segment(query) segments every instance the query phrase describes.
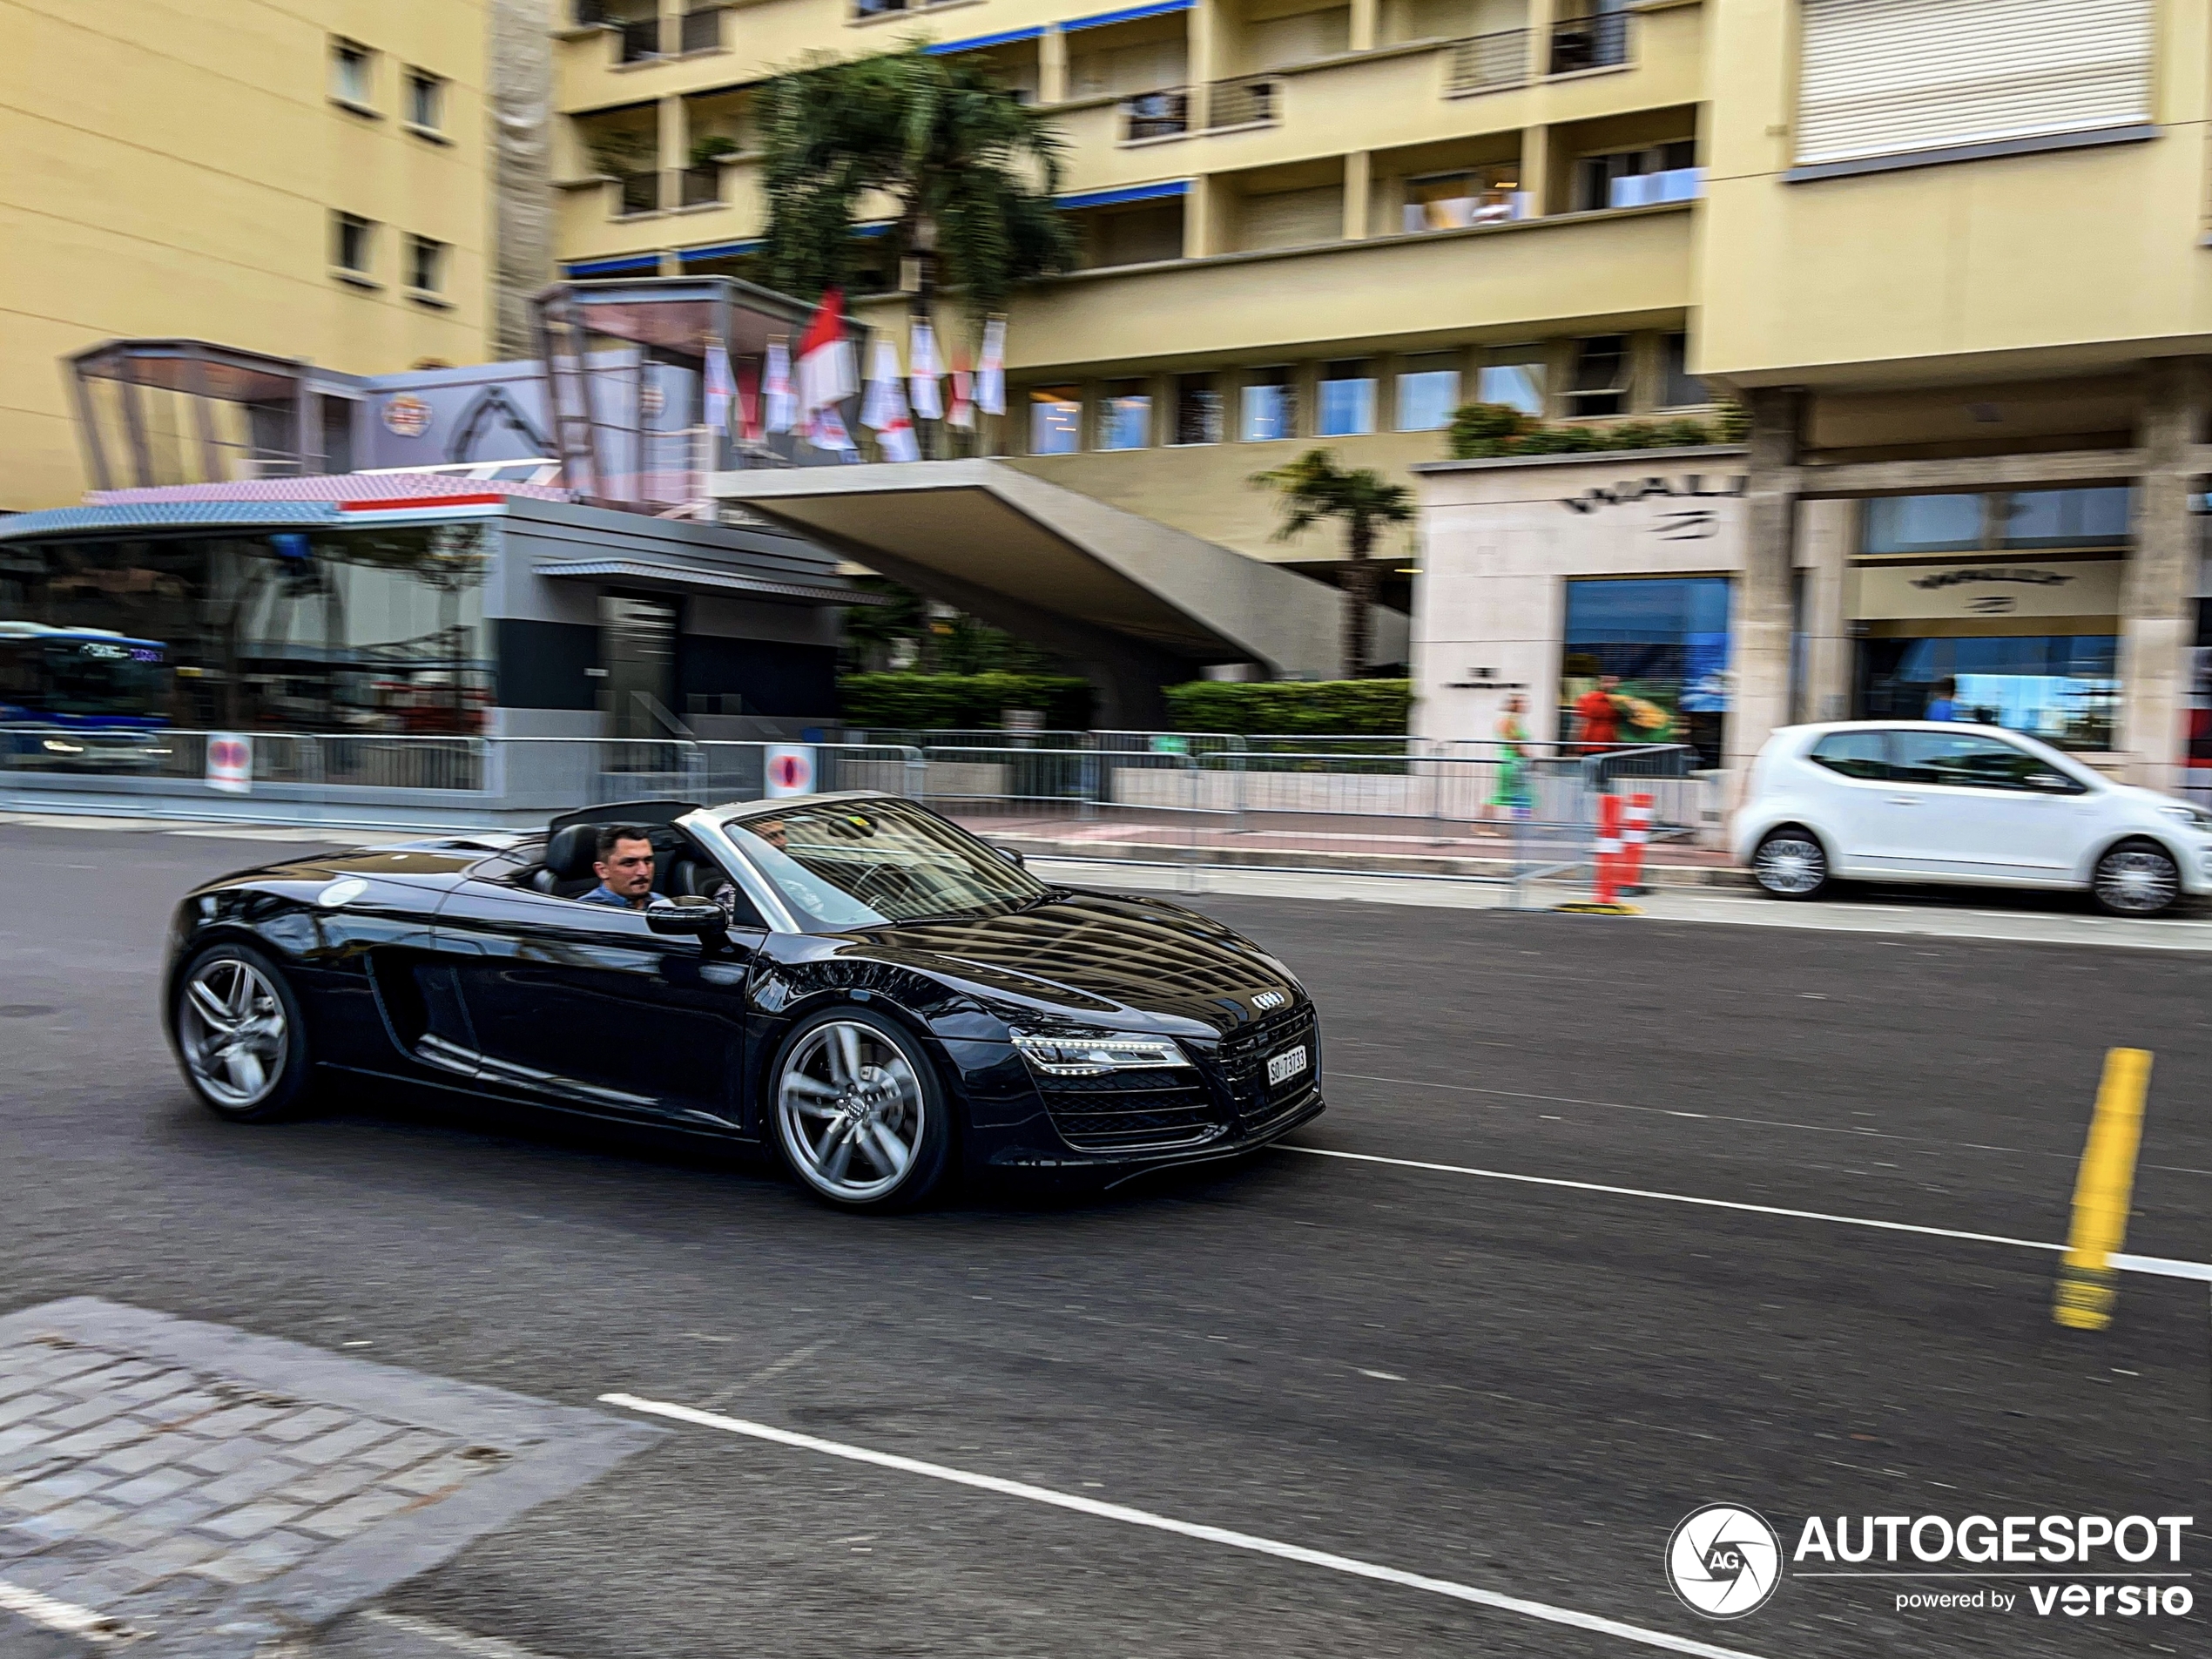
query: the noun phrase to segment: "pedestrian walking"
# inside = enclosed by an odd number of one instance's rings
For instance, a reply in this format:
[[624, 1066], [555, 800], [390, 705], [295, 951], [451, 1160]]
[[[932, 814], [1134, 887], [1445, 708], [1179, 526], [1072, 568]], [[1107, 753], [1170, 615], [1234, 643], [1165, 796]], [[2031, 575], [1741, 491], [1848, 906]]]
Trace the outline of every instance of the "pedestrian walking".
[[1509, 694], [1494, 730], [1499, 750], [1493, 790], [1481, 813], [1482, 822], [1493, 821], [1494, 816], [1526, 816], [1533, 805], [1529, 790], [1527, 749], [1529, 736], [1524, 721], [1525, 704], [1520, 693]]

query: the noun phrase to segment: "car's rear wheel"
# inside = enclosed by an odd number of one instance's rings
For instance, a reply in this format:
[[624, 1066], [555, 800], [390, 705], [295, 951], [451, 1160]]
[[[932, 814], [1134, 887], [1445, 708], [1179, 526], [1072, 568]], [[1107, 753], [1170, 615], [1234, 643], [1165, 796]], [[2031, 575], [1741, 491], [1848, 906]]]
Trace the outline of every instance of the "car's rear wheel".
[[2181, 895], [2181, 871], [2171, 856], [2155, 842], [2139, 840], [2122, 842], [2105, 853], [2095, 866], [2091, 885], [2092, 895], [2098, 907], [2108, 914], [2139, 918], [2157, 915], [2172, 908]]
[[1826, 853], [1817, 837], [1799, 826], [1791, 825], [1770, 832], [1760, 842], [1751, 860], [1751, 873], [1759, 887], [1771, 896], [1791, 900], [1813, 900], [1831, 885]]
[[246, 946], [222, 943], [199, 953], [176, 978], [171, 1024], [185, 1079], [205, 1106], [228, 1120], [247, 1123], [271, 1122], [295, 1111], [306, 1102], [311, 1072], [306, 1027], [298, 999], [281, 971], [264, 955]]
[[843, 1209], [883, 1211], [918, 1204], [937, 1186], [949, 1161], [953, 1129], [940, 1079], [917, 1040], [901, 1027], [871, 1010], [847, 1007], [823, 1011], [801, 1023], [786, 1040], [773, 1067], [772, 1087], [779, 1144], [795, 1174], [814, 1194]]

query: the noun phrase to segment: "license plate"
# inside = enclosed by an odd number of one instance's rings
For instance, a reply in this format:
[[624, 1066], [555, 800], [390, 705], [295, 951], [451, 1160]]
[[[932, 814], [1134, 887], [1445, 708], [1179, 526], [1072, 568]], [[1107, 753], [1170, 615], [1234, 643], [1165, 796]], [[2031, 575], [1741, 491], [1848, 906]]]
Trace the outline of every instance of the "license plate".
[[1305, 1045], [1298, 1045], [1271, 1056], [1267, 1062], [1267, 1080], [1270, 1087], [1276, 1087], [1305, 1072], [1308, 1066], [1308, 1050]]

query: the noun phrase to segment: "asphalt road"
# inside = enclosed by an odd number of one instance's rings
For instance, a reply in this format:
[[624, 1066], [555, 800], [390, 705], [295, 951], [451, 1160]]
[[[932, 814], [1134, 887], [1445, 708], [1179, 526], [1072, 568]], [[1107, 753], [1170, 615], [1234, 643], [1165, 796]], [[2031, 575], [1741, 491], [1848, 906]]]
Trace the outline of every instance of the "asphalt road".
[[[1289, 1151], [1058, 1204], [972, 1196], [920, 1217], [864, 1222], [825, 1212], [760, 1163], [461, 1111], [445, 1099], [364, 1101], [282, 1128], [227, 1127], [190, 1102], [158, 1034], [152, 991], [168, 904], [194, 879], [287, 851], [208, 838], [0, 828], [11, 899], [0, 917], [0, 1311], [89, 1293], [582, 1406], [619, 1392], [1247, 1534], [1763, 1656], [2202, 1652], [2205, 1579], [2190, 1621], [1896, 1609], [1896, 1581], [1795, 1578], [1750, 1619], [1716, 1625], [1681, 1608], [1660, 1570], [1669, 1531], [1703, 1503], [1750, 1504], [1793, 1540], [1808, 1514], [2192, 1514], [2182, 1566], [2204, 1568], [2212, 1357], [2205, 1285], [2131, 1276], [2109, 1332], [2062, 1332], [2049, 1318], [2053, 1256], [2015, 1246], [1665, 1201], [1669, 1193], [2030, 1240], [2059, 1240], [2104, 1050], [2125, 1043], [2156, 1053], [2130, 1251], [2212, 1260], [2212, 956], [1240, 897], [1199, 900], [1290, 961], [1323, 1010], [1332, 1108], [1300, 1146], [1636, 1190], [1608, 1193]], [[384, 1605], [421, 1629], [478, 1632], [557, 1659], [787, 1656], [1632, 1655], [1652, 1648], [1434, 1593], [711, 1429], [680, 1425], [664, 1443], [392, 1594]]]

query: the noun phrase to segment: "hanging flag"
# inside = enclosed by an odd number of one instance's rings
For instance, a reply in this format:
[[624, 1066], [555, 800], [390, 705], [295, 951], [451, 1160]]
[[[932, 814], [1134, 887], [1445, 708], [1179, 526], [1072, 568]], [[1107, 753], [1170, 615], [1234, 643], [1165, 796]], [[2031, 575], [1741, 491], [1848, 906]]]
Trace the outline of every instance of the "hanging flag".
[[803, 431], [804, 440], [815, 448], [822, 450], [857, 455], [857, 446], [851, 437], [836, 407], [830, 404], [810, 416]]
[[939, 380], [943, 372], [938, 355], [933, 325], [926, 319], [917, 318], [913, 324], [910, 347], [909, 379], [913, 413], [918, 419], [943, 420], [945, 414]]
[[731, 405], [736, 391], [731, 361], [725, 342], [716, 339], [705, 355], [704, 376], [704, 421], [709, 430], [726, 432], [731, 429]]
[[764, 424], [768, 433], [781, 434], [792, 432], [797, 423], [797, 401], [793, 386], [788, 343], [779, 337], [771, 341], [766, 353], [764, 379]]
[[836, 404], [853, 395], [859, 388], [852, 345], [846, 336], [841, 291], [833, 287], [826, 292], [799, 345], [797, 369], [799, 407], [802, 415], [811, 417], [821, 408]]
[[951, 403], [947, 420], [951, 428], [972, 431], [975, 424], [975, 410], [973, 400], [973, 374], [964, 367], [955, 367], [951, 373]]
[[862, 423], [874, 431], [886, 461], [911, 462], [921, 458], [894, 345], [887, 335], [877, 335], [871, 361], [867, 393], [861, 416]]
[[981, 354], [975, 377], [975, 402], [982, 413], [1002, 415], [1006, 413], [1004, 371], [1006, 320], [1001, 316], [995, 316], [987, 320], [982, 333]]
[[757, 443], [763, 439], [758, 369], [749, 359], [741, 362], [738, 368], [736, 400], [737, 435], [744, 442]]

